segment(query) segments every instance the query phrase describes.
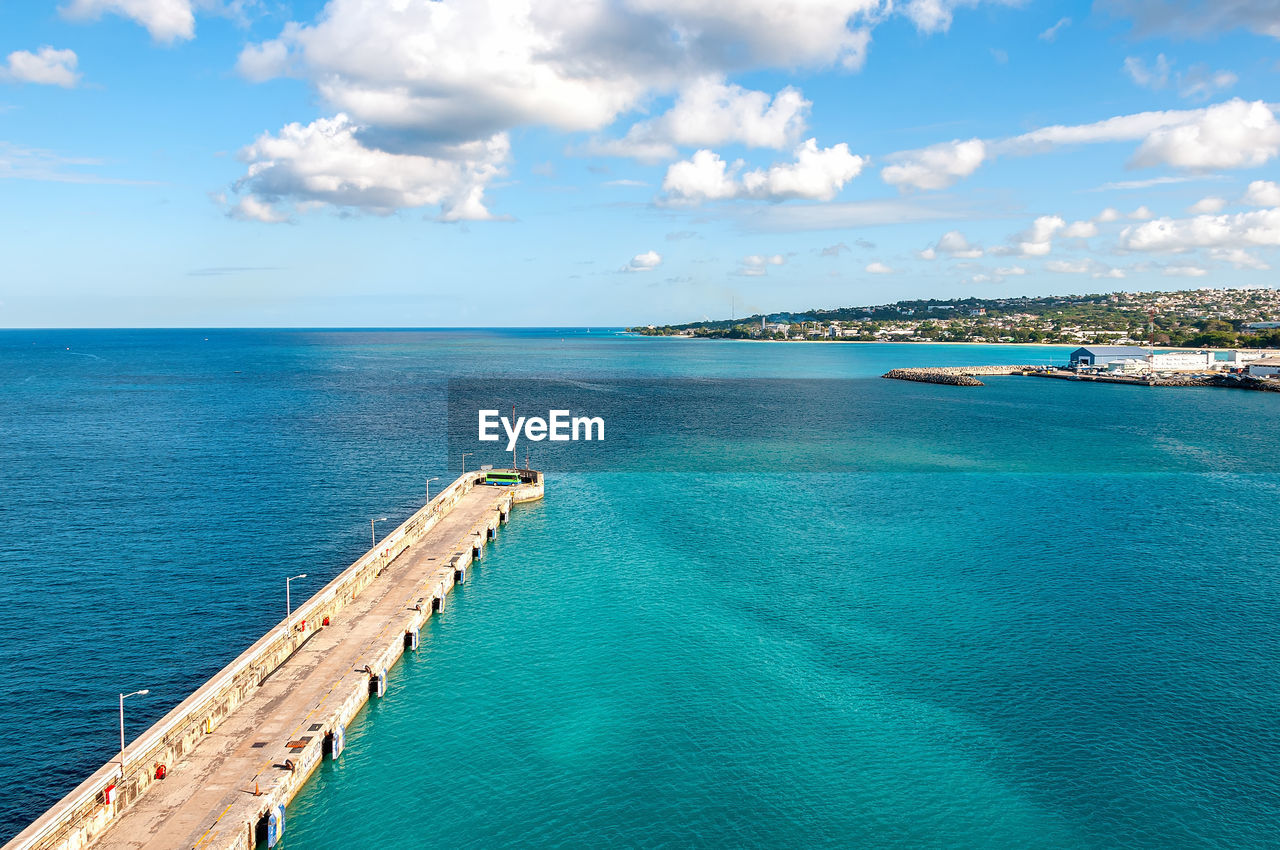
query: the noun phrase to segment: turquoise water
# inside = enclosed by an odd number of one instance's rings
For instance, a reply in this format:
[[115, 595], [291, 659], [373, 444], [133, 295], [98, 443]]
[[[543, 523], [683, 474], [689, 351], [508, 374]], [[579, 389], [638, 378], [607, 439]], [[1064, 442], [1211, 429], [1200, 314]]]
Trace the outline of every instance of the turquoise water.
[[[1058, 360], [1055, 349], [952, 346], [783, 345], [632, 339], [576, 333], [207, 332], [3, 333], [2, 430], [4, 673], [0, 704], [5, 729], [25, 728], [28, 750], [0, 749], [0, 768], [41, 791], [3, 810], [10, 833], [114, 752], [115, 693], [151, 685], [155, 698], [131, 702], [138, 733], [280, 617], [283, 576], [308, 570], [322, 582], [367, 547], [368, 516], [405, 517], [420, 501], [423, 478], [456, 474], [441, 421], [450, 378], [573, 378], [610, 401], [612, 441], [549, 453], [547, 499], [521, 509], [443, 615], [431, 620], [419, 652], [393, 669], [386, 698], [370, 705], [351, 727], [342, 760], [324, 765], [292, 807], [284, 848], [463, 846], [1274, 847], [1280, 792], [1280, 634], [1275, 563], [1280, 397], [1222, 390], [1159, 390], [1006, 377], [972, 389], [889, 382], [873, 377], [894, 366]], [[48, 685], [31, 688], [33, 658]]]

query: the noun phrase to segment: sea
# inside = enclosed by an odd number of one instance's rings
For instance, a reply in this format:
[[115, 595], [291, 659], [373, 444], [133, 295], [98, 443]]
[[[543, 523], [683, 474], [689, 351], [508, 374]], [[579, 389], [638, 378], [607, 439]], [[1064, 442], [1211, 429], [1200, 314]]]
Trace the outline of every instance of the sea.
[[476, 406], [541, 415], [559, 405], [603, 418], [604, 441], [519, 443], [515, 460], [546, 471], [546, 499], [517, 509], [470, 579], [390, 674], [386, 698], [372, 701], [351, 725], [342, 758], [324, 763], [289, 809], [283, 849], [455, 847], [1226, 848], [1280, 847], [1280, 395], [1208, 388], [1148, 388], [1016, 377], [985, 378], [983, 388], [882, 381], [891, 367], [1065, 362], [1067, 348], [914, 344], [768, 343], [646, 338], [595, 328], [519, 330], [52, 330], [0, 332], [0, 776], [0, 841], [8, 839], [118, 751], [118, 694], [149, 689], [126, 702], [126, 735], [132, 740], [283, 617], [288, 576], [296, 604], [368, 549], [373, 518], [385, 534], [467, 466], [512, 463], [505, 444], [474, 441]]

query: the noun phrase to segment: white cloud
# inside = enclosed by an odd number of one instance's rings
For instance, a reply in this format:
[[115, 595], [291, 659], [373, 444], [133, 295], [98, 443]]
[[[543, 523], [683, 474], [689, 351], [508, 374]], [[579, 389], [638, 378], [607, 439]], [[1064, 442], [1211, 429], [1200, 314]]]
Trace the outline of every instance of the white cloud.
[[1164, 218], [1125, 228], [1120, 235], [1120, 243], [1123, 248], [1136, 251], [1181, 253], [1194, 248], [1246, 248], [1268, 246], [1280, 246], [1280, 208], [1269, 208], [1231, 215], [1203, 215], [1187, 219]]
[[1068, 238], [1089, 238], [1098, 235], [1098, 229], [1095, 223], [1081, 220], [1073, 222], [1062, 230], [1062, 236]]
[[986, 157], [986, 145], [982, 140], [974, 138], [966, 141], [956, 140], [931, 146], [923, 149], [898, 153], [889, 158], [894, 163], [882, 169], [881, 176], [885, 182], [902, 188], [909, 187], [932, 190], [945, 188], [970, 175], [981, 165]]
[[289, 206], [304, 210], [323, 205], [383, 214], [404, 208], [440, 206], [442, 220], [479, 220], [492, 218], [482, 201], [485, 184], [503, 173], [510, 146], [504, 133], [481, 142], [467, 143], [438, 151], [439, 157], [392, 153], [364, 146], [357, 135], [358, 128], [345, 114], [332, 119], [320, 119], [307, 125], [289, 124], [277, 135], [264, 134], [241, 152], [241, 159], [248, 164], [247, 173], [235, 184], [235, 190], [256, 201], [245, 207], [243, 199], [237, 207], [244, 216], [264, 220], [284, 220]]
[[[962, 7], [976, 7], [982, 0], [908, 0], [900, 9], [913, 22], [918, 30], [923, 33], [944, 32], [950, 28], [955, 10]], [[1008, 5], [1016, 5], [1022, 0], [997, 0]]]
[[683, 89], [672, 108], [657, 119], [634, 124], [623, 139], [597, 140], [586, 146], [586, 152], [598, 155], [625, 156], [652, 162], [677, 156], [677, 147], [700, 147], [736, 143], [751, 147], [783, 149], [794, 145], [804, 128], [811, 103], [795, 87], [784, 88], [771, 98], [767, 93], [728, 84], [721, 78], [701, 78]]
[[1103, 210], [1096, 216], [1094, 220], [1099, 223], [1106, 223], [1113, 222], [1121, 218], [1119, 211], [1112, 207], [1108, 207]]
[[1170, 265], [1163, 268], [1160, 272], [1166, 276], [1193, 277], [1202, 277], [1208, 275], [1208, 270], [1202, 267], [1193, 265]]
[[1033, 222], [1030, 228], [1018, 237], [1018, 251], [1024, 256], [1043, 256], [1049, 254], [1051, 250], [1053, 236], [1067, 225], [1060, 216], [1038, 216]]
[[1188, 211], [1194, 214], [1210, 214], [1219, 212], [1227, 206], [1227, 201], [1219, 197], [1205, 197], [1189, 207]]
[[50, 46], [42, 46], [34, 53], [27, 51], [14, 51], [7, 56], [7, 67], [0, 68], [0, 80], [7, 80], [72, 88], [79, 82], [80, 74], [76, 72], [78, 58], [75, 52], [69, 49], [56, 49]]
[[1262, 101], [1246, 102], [1238, 98], [1201, 109], [1147, 112], [1115, 117], [1085, 125], [1054, 125], [990, 144], [991, 152], [1002, 154], [1027, 154], [1046, 151], [1061, 145], [1087, 144], [1143, 140], [1131, 162], [1136, 166], [1169, 165], [1178, 168], [1195, 170], [1250, 167], [1263, 164], [1280, 152], [1280, 126], [1269, 106]]
[[[625, 4], [596, 0], [567, 3], [542, 3], [525, 0], [330, 0], [313, 23], [288, 23], [277, 38], [244, 48], [240, 71], [253, 80], [291, 74], [310, 80], [323, 100], [362, 124], [436, 141], [481, 138], [519, 126], [547, 126], [566, 131], [599, 131], [652, 95], [683, 89], [689, 80], [705, 81], [688, 92], [687, 114], [709, 104], [716, 108], [708, 126], [690, 131], [706, 145], [727, 132], [722, 125], [750, 113], [761, 95], [719, 83], [728, 74], [767, 68], [861, 67], [870, 38], [870, 27], [883, 17], [882, 0], [749, 0], [709, 2], [698, 0], [633, 0]], [[762, 120], [789, 125], [788, 113], [801, 109], [798, 93], [785, 90]], [[739, 128], [746, 134], [775, 132], [771, 127]]]
[[1148, 207], [1144, 205], [1138, 207], [1127, 215], [1127, 218], [1134, 220], [1148, 220], [1154, 217], [1154, 215]]
[[850, 153], [847, 144], [841, 143], [829, 148], [819, 149], [812, 137], [795, 149], [795, 163], [774, 165], [767, 170], [754, 170], [743, 175], [743, 185], [750, 196], [775, 200], [793, 198], [816, 200], [830, 200], [851, 180], [859, 174], [868, 160]]
[[1212, 259], [1228, 263], [1236, 269], [1270, 270], [1271, 266], [1257, 257], [1240, 248], [1212, 248], [1209, 253]]
[[1071, 17], [1062, 17], [1054, 24], [1039, 34], [1038, 38], [1043, 41], [1054, 42], [1061, 30], [1071, 25], [1072, 21]]
[[650, 250], [633, 257], [631, 261], [623, 269], [623, 271], [630, 272], [645, 272], [650, 271], [658, 267], [662, 262], [662, 256], [655, 251]]
[[[983, 250], [978, 246], [970, 244], [964, 234], [959, 231], [953, 230], [943, 234], [933, 248], [925, 250], [931, 255], [924, 259], [932, 259], [938, 254], [945, 254], [951, 257], [961, 259], [973, 259], [983, 256]], [[924, 251], [920, 255], [924, 257]]]
[[690, 159], [671, 164], [663, 181], [663, 190], [674, 202], [696, 203], [734, 198], [741, 192], [741, 187], [736, 181], [735, 173], [740, 167], [741, 163], [735, 163], [733, 171], [729, 171], [729, 165], [711, 150], [704, 149], [695, 152]]
[[1142, 87], [1157, 90], [1167, 86], [1172, 66], [1162, 52], [1149, 69], [1139, 57], [1128, 57], [1124, 60], [1123, 67], [1134, 83]]
[[1152, 132], [1138, 149], [1133, 160], [1136, 165], [1147, 166], [1164, 164], [1179, 168], [1198, 170], [1255, 167], [1265, 163], [1280, 153], [1280, 124], [1269, 107], [1261, 101], [1249, 102], [1235, 99], [1205, 109], [1193, 120], [1180, 125], [1163, 127]]
[[1044, 268], [1048, 271], [1063, 274], [1087, 274], [1096, 279], [1121, 279], [1127, 276], [1123, 269], [1110, 267], [1092, 259], [1084, 259], [1075, 261], [1057, 260], [1046, 261]]
[[698, 150], [690, 159], [674, 163], [668, 168], [663, 184], [666, 202], [674, 204], [696, 204], [708, 201], [747, 198], [775, 201], [789, 199], [830, 200], [852, 179], [860, 173], [868, 159], [850, 153], [846, 143], [819, 150], [813, 138], [795, 148], [795, 161], [739, 174], [743, 166], [741, 160], [729, 165], [711, 150]]
[[104, 14], [113, 14], [129, 18], [146, 28], [156, 42], [171, 43], [177, 40], [188, 40], [194, 37], [195, 23], [192, 0], [71, 0], [59, 10], [64, 17], [74, 20], [97, 20]]
[[1243, 203], [1253, 206], [1280, 206], [1280, 185], [1273, 181], [1255, 180], [1250, 183], [1242, 199]]
[[881, 275], [892, 274], [896, 271], [891, 267], [879, 261], [875, 261], [865, 267], [866, 273]]
[[228, 212], [231, 217], [244, 221], [256, 221], [266, 223], [279, 223], [291, 221], [289, 214], [283, 210], [261, 201], [251, 194], [238, 199], [236, 203], [231, 206]]
[[1045, 263], [1045, 269], [1051, 272], [1067, 274], [1086, 274], [1091, 272], [1092, 268], [1091, 264], [1087, 261], [1050, 260]]
[[995, 274], [1002, 277], [1009, 276], [1019, 276], [1026, 275], [1027, 271], [1024, 267], [1018, 266], [1009, 266], [1007, 267], [998, 267], [994, 270]]
[[774, 255], [749, 255], [742, 259], [740, 268], [737, 273], [746, 276], [766, 276], [768, 266], [780, 266], [785, 263], [785, 259], [782, 255], [776, 254]]

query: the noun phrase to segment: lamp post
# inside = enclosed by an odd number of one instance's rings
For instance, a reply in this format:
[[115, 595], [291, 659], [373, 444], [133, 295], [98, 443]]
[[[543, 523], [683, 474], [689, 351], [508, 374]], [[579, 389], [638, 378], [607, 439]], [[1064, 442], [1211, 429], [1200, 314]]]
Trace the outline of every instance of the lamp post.
[[306, 578], [307, 574], [303, 573], [286, 579], [286, 606], [287, 610], [286, 615], [286, 631], [287, 633], [290, 627], [289, 622], [288, 622], [291, 616], [291, 607], [290, 584], [292, 580]]
[[430, 503], [429, 488], [430, 482], [439, 480], [439, 476], [433, 477], [427, 479], [426, 484], [426, 503], [429, 504]]
[[376, 522], [387, 521], [388, 517], [384, 517], [376, 519], [371, 519], [371, 536], [372, 540], [371, 544], [371, 548], [376, 546]]
[[465, 473], [465, 462], [467, 457], [474, 454], [474, 452], [467, 453], [465, 451], [462, 455], [462, 472]]
[[124, 711], [124, 700], [128, 697], [139, 695], [147, 695], [150, 689], [142, 689], [125, 695], [120, 693], [119, 706], [120, 734], [120, 758], [121, 780], [125, 779], [125, 760], [124, 756], [125, 746]]

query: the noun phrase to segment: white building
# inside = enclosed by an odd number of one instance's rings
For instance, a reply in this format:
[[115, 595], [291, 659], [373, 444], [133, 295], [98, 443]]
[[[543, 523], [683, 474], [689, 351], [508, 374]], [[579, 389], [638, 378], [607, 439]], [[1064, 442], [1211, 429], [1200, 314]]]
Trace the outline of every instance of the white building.
[[1280, 377], [1280, 357], [1269, 357], [1261, 359], [1255, 360], [1248, 365], [1248, 372], [1251, 377], [1264, 377], [1269, 378]]
[[1215, 365], [1213, 352], [1203, 351], [1174, 351], [1154, 354], [1151, 358], [1153, 368], [1158, 371], [1175, 371], [1192, 370], [1205, 371], [1213, 369]]

